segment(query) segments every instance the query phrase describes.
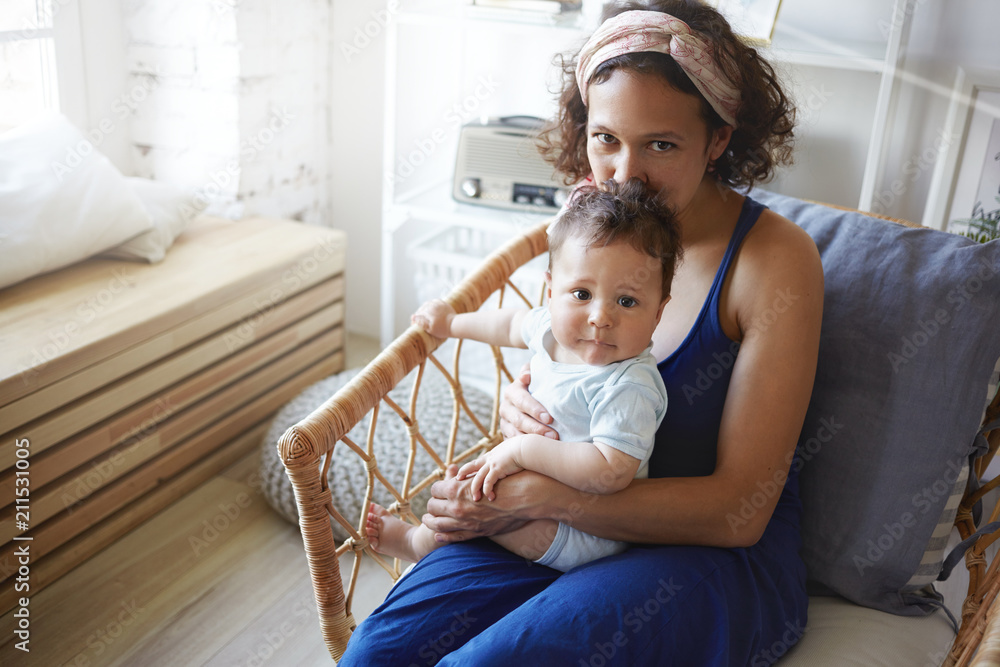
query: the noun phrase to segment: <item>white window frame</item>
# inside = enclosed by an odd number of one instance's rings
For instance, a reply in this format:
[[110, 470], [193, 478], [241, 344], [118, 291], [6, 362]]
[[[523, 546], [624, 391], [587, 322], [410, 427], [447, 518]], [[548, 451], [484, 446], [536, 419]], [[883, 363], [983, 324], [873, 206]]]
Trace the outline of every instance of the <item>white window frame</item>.
[[80, 16], [80, 0], [50, 0], [52, 15], [52, 27], [29, 27], [0, 32], [0, 42], [52, 38], [55, 63], [43, 57], [42, 67], [55, 77], [56, 90], [46, 90], [47, 95], [54, 94], [55, 100], [48, 100], [50, 107], [57, 109], [79, 128], [89, 128], [89, 119], [84, 55]]
[[51, 0], [54, 12], [53, 21], [53, 32], [60, 111], [79, 128], [84, 129], [90, 128], [85, 59], [81, 25], [80, 0]]

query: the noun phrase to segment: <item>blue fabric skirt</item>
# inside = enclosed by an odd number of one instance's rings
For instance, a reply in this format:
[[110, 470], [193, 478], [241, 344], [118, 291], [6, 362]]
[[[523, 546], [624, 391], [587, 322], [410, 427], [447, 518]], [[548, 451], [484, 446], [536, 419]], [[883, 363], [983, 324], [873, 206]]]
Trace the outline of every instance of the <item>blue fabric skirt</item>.
[[688, 546], [634, 546], [624, 553], [594, 561], [563, 574], [527, 561], [484, 539], [442, 547], [426, 557], [394, 587], [382, 605], [357, 628], [339, 665], [460, 665], [545, 666], [668, 665], [705, 667], [747, 665], [758, 667], [775, 663], [802, 635], [806, 620], [805, 569], [800, 557], [798, 521], [784, 521], [780, 511], [773, 516], [762, 539], [753, 547], [732, 549]]

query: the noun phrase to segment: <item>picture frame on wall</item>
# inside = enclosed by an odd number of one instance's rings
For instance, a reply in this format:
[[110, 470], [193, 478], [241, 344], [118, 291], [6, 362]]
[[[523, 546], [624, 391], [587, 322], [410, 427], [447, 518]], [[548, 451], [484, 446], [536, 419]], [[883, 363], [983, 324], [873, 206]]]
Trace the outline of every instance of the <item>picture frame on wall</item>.
[[770, 45], [782, 0], [702, 0], [707, 4], [719, 10], [731, 24], [735, 33], [754, 45], [766, 46]]
[[940, 152], [933, 174], [922, 224], [926, 226], [959, 233], [974, 232], [979, 222], [1000, 217], [1000, 71], [976, 70], [960, 67], [957, 72], [944, 127], [936, 142]]

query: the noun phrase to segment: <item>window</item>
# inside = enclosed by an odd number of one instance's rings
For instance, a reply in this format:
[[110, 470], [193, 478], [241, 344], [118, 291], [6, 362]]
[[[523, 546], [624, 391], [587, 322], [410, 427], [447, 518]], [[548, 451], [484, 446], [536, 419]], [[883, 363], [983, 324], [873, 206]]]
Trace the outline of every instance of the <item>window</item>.
[[[69, 75], [68, 67], [82, 67], [82, 55], [80, 45], [78, 0], [0, 0], [0, 132], [15, 126], [47, 110], [62, 111], [78, 124], [84, 127], [86, 118], [80, 81]], [[69, 66], [59, 68], [60, 78], [57, 74], [57, 63]]]

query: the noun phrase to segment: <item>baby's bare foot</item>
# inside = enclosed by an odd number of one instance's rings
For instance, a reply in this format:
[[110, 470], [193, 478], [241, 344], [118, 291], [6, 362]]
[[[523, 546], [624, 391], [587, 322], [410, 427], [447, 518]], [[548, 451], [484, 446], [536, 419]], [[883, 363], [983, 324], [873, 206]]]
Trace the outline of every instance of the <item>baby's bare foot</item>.
[[411, 562], [415, 562], [440, 545], [434, 541], [433, 532], [424, 525], [414, 526], [394, 516], [378, 504], [371, 503], [366, 523], [369, 543], [376, 552]]

